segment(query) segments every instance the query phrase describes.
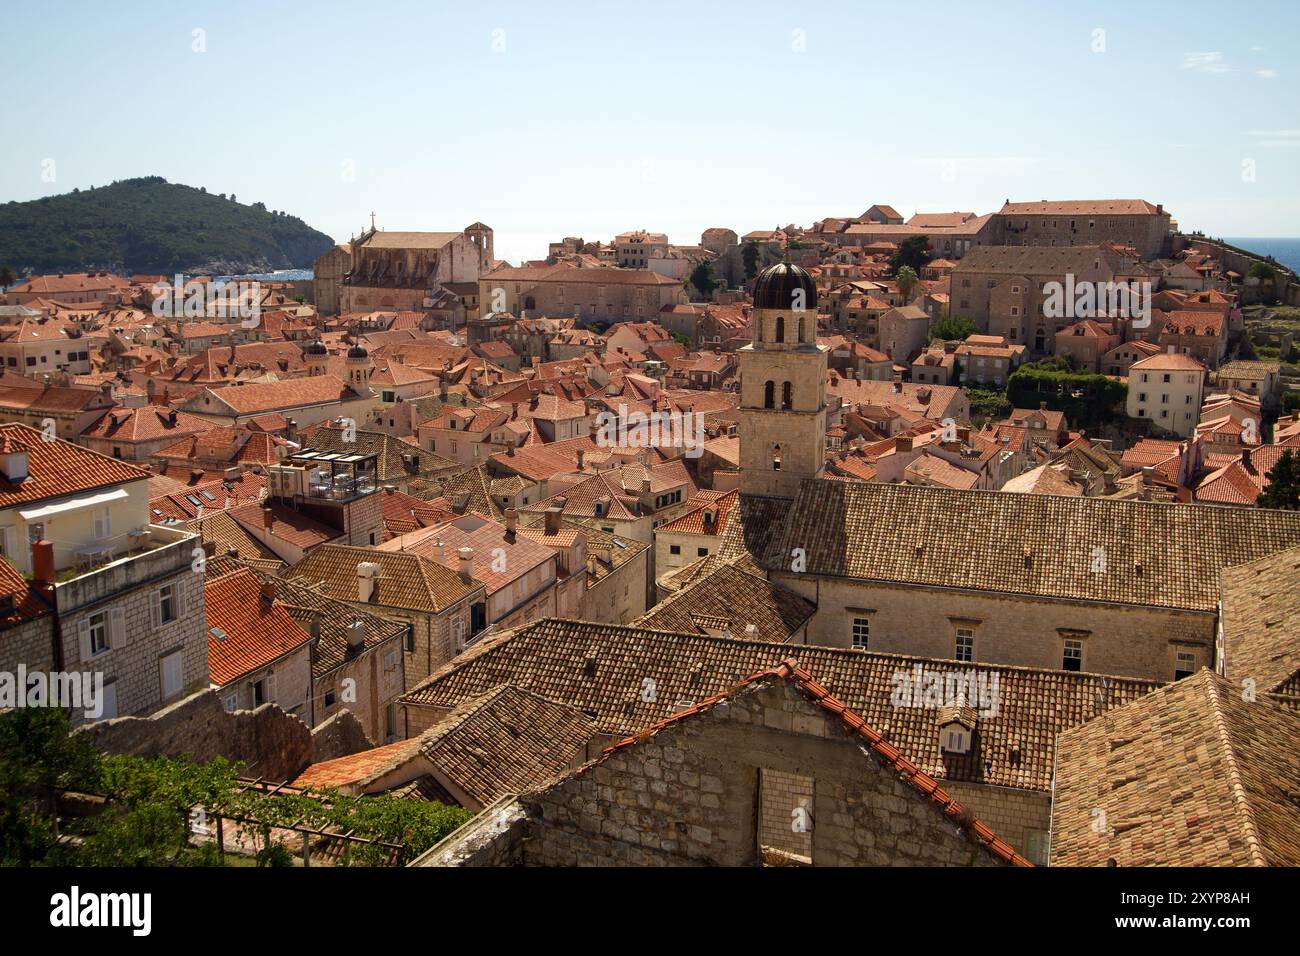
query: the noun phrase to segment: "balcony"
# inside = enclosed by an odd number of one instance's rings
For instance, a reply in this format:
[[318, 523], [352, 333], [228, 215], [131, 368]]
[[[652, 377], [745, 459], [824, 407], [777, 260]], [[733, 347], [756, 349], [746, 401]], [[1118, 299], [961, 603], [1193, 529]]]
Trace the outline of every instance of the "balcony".
[[347, 500], [377, 491], [377, 483], [372, 474], [350, 477], [340, 474], [330, 476], [329, 480], [308, 482], [306, 497], [338, 501]]
[[199, 542], [198, 536], [190, 532], [158, 525], [149, 525], [146, 535], [132, 535], [129, 543], [114, 549], [87, 550], [84, 556], [78, 555], [78, 563], [57, 574], [56, 599], [60, 613], [67, 614], [79, 608], [134, 589], [154, 580], [191, 568]]

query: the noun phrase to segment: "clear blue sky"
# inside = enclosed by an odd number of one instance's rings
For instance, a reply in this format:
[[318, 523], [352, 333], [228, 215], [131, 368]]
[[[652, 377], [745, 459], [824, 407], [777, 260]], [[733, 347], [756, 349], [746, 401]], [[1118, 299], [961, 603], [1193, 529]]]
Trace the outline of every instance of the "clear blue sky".
[[[709, 225], [747, 230], [861, 212], [875, 202], [915, 210], [996, 210], [1005, 199], [1138, 197], [1165, 204], [1183, 226], [1225, 236], [1300, 236], [1300, 3], [1072, 2], [1045, 0], [800, 3], [647, 0], [641, 3], [317, 2], [41, 2], [6, 5], [6, 129], [0, 155], [0, 200], [23, 200], [150, 173], [290, 212], [341, 240], [376, 217], [385, 229], [451, 230], [481, 219], [494, 228], [501, 258], [542, 257], [546, 242], [568, 234], [603, 240], [624, 229], [647, 227], [689, 244]], [[1244, 160], [1254, 160], [1255, 181], [1242, 181]], [[55, 160], [53, 183], [40, 175], [47, 159]], [[201, 29], [206, 52], [193, 51]]]

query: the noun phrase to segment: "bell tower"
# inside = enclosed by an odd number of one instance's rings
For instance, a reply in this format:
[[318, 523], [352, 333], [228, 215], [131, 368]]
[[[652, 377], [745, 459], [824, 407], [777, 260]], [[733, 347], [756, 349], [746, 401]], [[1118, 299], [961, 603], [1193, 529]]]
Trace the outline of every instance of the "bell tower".
[[825, 465], [825, 388], [829, 349], [817, 344], [817, 295], [814, 281], [806, 271], [789, 263], [780, 263], [761, 272], [755, 281], [752, 342], [738, 351], [741, 384], [739, 489], [741, 493], [793, 498], [804, 479], [821, 477]]

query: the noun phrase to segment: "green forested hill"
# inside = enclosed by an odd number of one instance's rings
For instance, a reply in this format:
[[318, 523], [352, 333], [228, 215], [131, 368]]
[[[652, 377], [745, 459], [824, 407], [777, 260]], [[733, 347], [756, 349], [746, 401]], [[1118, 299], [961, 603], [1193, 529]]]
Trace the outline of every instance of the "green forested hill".
[[287, 213], [268, 211], [262, 203], [248, 205], [192, 187], [170, 183], [158, 176], [119, 181], [107, 186], [27, 201], [0, 204], [0, 264], [19, 272], [69, 272], [102, 269], [133, 273], [239, 273], [310, 267], [316, 257], [331, 247], [334, 240]]

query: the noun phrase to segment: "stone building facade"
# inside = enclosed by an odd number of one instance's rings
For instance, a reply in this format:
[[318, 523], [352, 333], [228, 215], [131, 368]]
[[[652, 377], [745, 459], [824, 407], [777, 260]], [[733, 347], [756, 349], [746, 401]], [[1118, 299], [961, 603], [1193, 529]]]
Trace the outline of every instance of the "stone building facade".
[[493, 230], [481, 223], [474, 223], [460, 232], [390, 232], [371, 229], [351, 243], [351, 267], [340, 287], [340, 311], [361, 312], [379, 309], [418, 311], [432, 303], [434, 290], [444, 283], [472, 282], [488, 271], [493, 260]]
[[[518, 863], [542, 866], [738, 866], [768, 863], [833, 866], [894, 865], [961, 866], [1027, 865], [1027, 860], [915, 767], [901, 772], [893, 749], [868, 727], [853, 731], [842, 715], [843, 707], [800, 672], [784, 667], [754, 679], [731, 694], [688, 710], [654, 729], [606, 751], [601, 758], [543, 788], [519, 796], [525, 819], [499, 812], [493, 840], [471, 832], [475, 845], [462, 859], [510, 859], [509, 846], [519, 844]], [[428, 862], [456, 859], [451, 847], [440, 847]]]
[[1152, 204], [1143, 200], [1085, 200], [1073, 201], [1007, 202], [993, 218], [993, 241], [1000, 245], [1070, 246], [1095, 245], [1110, 242], [1134, 247], [1144, 260], [1168, 256], [1172, 250], [1172, 226], [1170, 213], [1164, 210], [1162, 204]]
[[318, 315], [338, 315], [341, 305], [341, 289], [344, 278], [352, 269], [351, 242], [336, 245], [316, 259], [313, 265], [313, 299]]

